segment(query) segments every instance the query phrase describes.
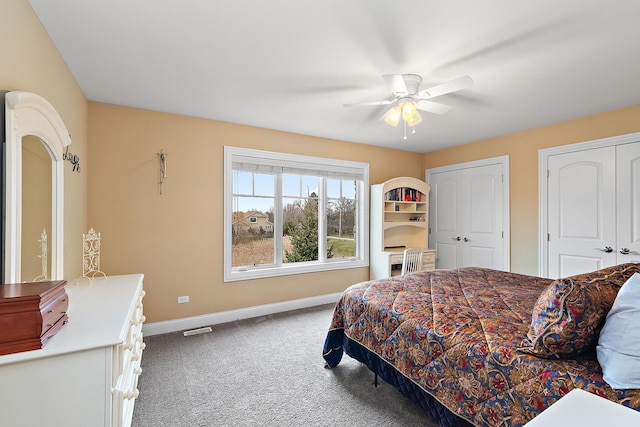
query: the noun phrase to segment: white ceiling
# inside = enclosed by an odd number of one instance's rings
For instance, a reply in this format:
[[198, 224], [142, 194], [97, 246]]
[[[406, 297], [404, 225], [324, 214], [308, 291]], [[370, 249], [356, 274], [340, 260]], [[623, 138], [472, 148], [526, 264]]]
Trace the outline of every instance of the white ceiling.
[[[89, 100], [160, 111], [347, 141], [425, 152], [475, 141], [640, 103], [640, 0], [537, 0], [533, 1], [493, 0], [386, 0], [29, 0]], [[401, 125], [395, 129], [380, 120], [386, 107], [346, 107], [342, 104], [387, 99], [391, 95], [380, 74], [413, 73], [423, 76], [421, 90], [468, 74], [476, 83], [470, 88], [435, 99], [455, 108], [444, 115], [427, 114], [405, 142]]]

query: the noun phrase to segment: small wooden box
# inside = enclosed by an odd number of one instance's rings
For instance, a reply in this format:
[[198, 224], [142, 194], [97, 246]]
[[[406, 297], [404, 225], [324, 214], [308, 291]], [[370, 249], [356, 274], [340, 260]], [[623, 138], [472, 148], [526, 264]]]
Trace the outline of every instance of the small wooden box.
[[0, 285], [0, 355], [38, 349], [43, 348], [49, 338], [59, 331], [68, 320], [67, 311], [69, 299], [65, 289], [66, 280], [56, 281], [30, 282]]

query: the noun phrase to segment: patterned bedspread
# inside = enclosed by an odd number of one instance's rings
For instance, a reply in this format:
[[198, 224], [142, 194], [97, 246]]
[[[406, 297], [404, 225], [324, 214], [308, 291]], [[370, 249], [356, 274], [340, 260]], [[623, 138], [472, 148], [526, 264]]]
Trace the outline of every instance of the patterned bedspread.
[[328, 365], [337, 366], [342, 356], [342, 341], [344, 337], [356, 342], [379, 357], [455, 414], [477, 426], [521, 426], [574, 388], [581, 388], [609, 399], [640, 410], [640, 390], [613, 390], [604, 381], [594, 350], [570, 359], [551, 360], [524, 353], [518, 350], [531, 324], [531, 313], [538, 297], [552, 280], [479, 268], [463, 268], [454, 270], [438, 270], [355, 284], [346, 290], [336, 306], [324, 352]]

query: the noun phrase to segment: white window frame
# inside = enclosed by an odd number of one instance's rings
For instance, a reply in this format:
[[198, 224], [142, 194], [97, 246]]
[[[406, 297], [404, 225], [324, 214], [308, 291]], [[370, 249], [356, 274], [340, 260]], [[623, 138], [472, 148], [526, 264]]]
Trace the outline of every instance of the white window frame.
[[[224, 281], [228, 282], [295, 274], [300, 274], [330, 270], [369, 267], [369, 167], [368, 163], [323, 158], [225, 146], [224, 153]], [[358, 190], [359, 198], [357, 202], [357, 224], [358, 230], [356, 242], [358, 257], [320, 260], [307, 262], [264, 266], [254, 266], [232, 267], [232, 255], [233, 167], [234, 158], [254, 158], [257, 163], [269, 163], [278, 162], [297, 163], [311, 165], [320, 172], [344, 168], [351, 169], [362, 174], [363, 179]], [[321, 254], [326, 251], [326, 236], [319, 238], [319, 249]], [[325, 215], [319, 218], [320, 223], [324, 224]], [[321, 200], [320, 207], [324, 212], [323, 205], [325, 200]], [[281, 227], [274, 227], [275, 232], [281, 231]], [[320, 229], [326, 232], [326, 227], [321, 225]], [[282, 204], [276, 198], [276, 205]], [[278, 209], [278, 205], [273, 208]]]

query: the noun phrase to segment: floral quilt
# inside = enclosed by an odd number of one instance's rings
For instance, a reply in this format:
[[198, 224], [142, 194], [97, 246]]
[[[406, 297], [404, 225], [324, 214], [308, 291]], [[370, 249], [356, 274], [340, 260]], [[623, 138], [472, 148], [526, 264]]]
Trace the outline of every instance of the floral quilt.
[[[344, 339], [351, 340], [371, 352], [459, 417], [476, 426], [522, 426], [574, 388], [581, 388], [640, 411], [640, 390], [614, 390], [605, 382], [593, 348], [585, 348], [579, 354], [563, 358], [542, 357], [522, 350], [522, 344], [527, 341], [532, 323], [532, 315], [539, 297], [553, 280], [481, 268], [462, 268], [451, 270], [437, 270], [360, 283], [348, 288], [336, 305], [324, 351], [324, 357], [330, 367], [337, 365], [342, 357]], [[608, 272], [595, 272], [582, 277], [592, 279]]]

